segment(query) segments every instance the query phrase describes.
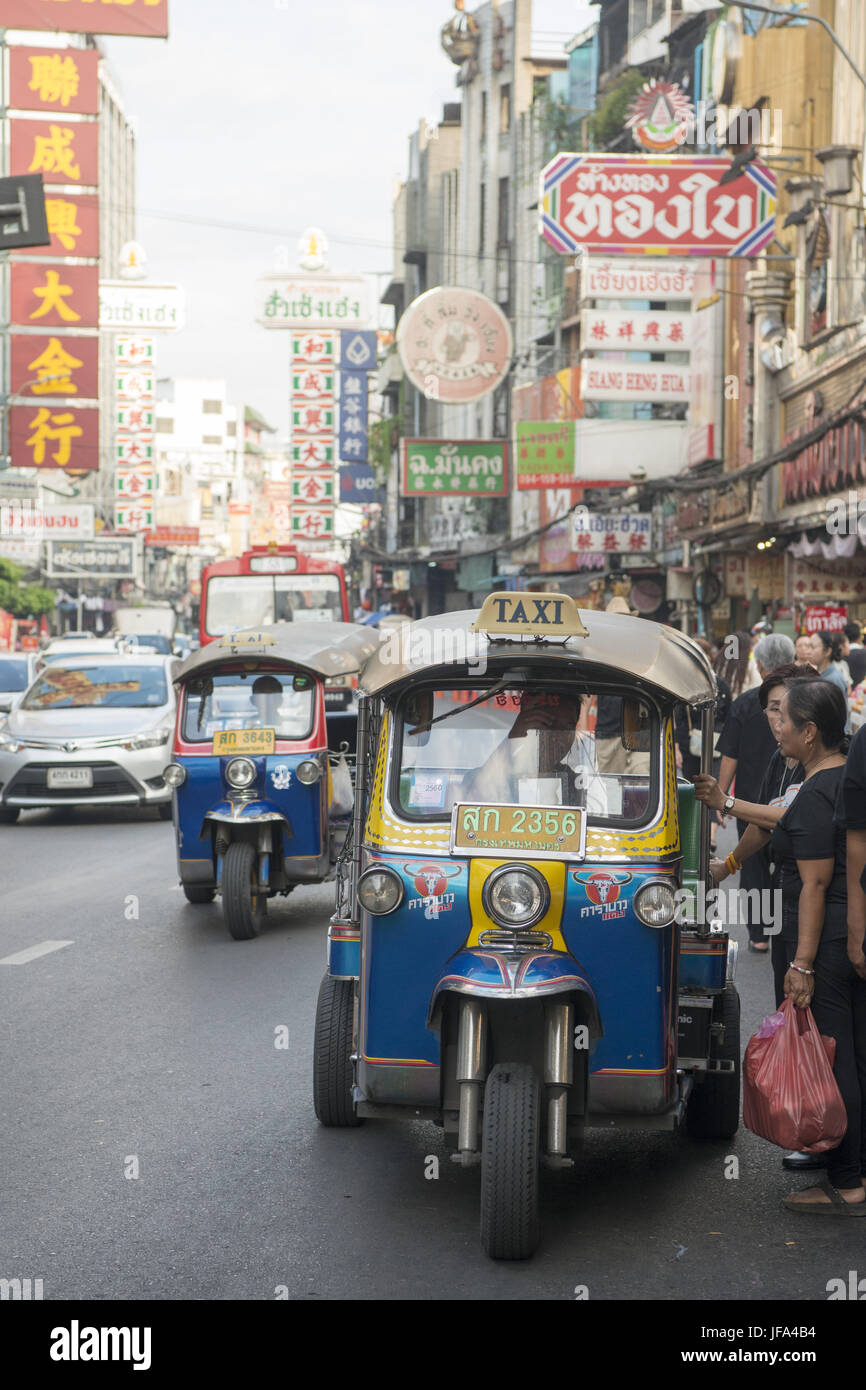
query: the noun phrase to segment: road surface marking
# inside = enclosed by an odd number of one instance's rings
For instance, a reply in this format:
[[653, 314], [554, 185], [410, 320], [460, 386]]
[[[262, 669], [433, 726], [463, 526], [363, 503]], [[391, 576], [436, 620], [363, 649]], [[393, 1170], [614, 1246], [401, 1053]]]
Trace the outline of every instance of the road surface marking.
[[48, 940], [0, 959], [0, 965], [21, 965], [74, 943], [68, 940]]

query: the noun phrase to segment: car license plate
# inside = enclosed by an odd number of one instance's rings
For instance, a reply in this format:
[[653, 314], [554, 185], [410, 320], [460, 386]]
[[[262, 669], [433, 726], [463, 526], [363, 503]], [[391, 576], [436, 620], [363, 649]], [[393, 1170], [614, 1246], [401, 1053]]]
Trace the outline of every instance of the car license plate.
[[466, 853], [552, 857], [582, 858], [585, 853], [585, 810], [560, 806], [533, 806], [459, 804], [454, 807], [452, 815], [451, 847], [453, 851]]
[[273, 754], [275, 747], [275, 729], [224, 730], [214, 734], [213, 745], [213, 753], [222, 755], [246, 753]]
[[50, 768], [47, 772], [47, 789], [93, 788], [93, 773], [90, 767], [76, 767], [74, 768]]

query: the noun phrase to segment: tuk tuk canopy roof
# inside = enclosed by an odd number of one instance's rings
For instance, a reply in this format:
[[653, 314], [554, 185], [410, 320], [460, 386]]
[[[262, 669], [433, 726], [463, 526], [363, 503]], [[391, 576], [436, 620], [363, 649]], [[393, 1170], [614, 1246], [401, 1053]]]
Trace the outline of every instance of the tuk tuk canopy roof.
[[307, 671], [321, 678], [351, 675], [359, 671], [363, 663], [377, 648], [379, 639], [374, 631], [359, 625], [332, 621], [316, 622], [286, 622], [237, 631], [213, 640], [192, 654], [183, 662], [174, 679], [177, 685], [190, 677], [230, 663], [245, 660], [281, 664]]
[[[588, 635], [568, 637], [565, 641], [509, 640], [492, 635], [485, 648], [488, 674], [499, 674], [504, 666], [512, 663], [518, 667], [549, 665], [573, 668], [577, 676], [611, 681], [619, 674], [649, 686], [675, 700], [695, 705], [712, 703], [715, 697], [715, 681], [710, 662], [698, 646], [677, 630], [645, 619], [593, 610], [579, 610]], [[363, 694], [379, 694], [422, 675], [477, 671], [482, 636], [472, 629], [481, 611], [476, 609], [442, 614], [422, 619], [388, 634], [376, 654], [365, 664], [360, 683]]]

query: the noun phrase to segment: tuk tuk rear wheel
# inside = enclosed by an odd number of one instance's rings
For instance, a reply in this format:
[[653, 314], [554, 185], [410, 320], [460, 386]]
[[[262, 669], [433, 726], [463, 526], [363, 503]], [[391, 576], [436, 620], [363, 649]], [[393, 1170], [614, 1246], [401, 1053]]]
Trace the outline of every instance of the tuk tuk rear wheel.
[[354, 981], [337, 979], [327, 975], [322, 980], [318, 997], [314, 1042], [314, 1104], [316, 1116], [321, 1124], [328, 1127], [357, 1127], [363, 1122], [356, 1114], [352, 1093], [353, 1079], [351, 1057], [354, 1046]]
[[541, 1094], [535, 1069], [526, 1064], [499, 1063], [492, 1068], [485, 1085], [482, 1133], [481, 1175], [481, 1242], [490, 1258], [516, 1260], [529, 1258], [537, 1247], [540, 1235], [539, 1220]]
[[728, 984], [721, 995], [716, 997], [713, 1008], [713, 1022], [723, 1023], [725, 1030], [724, 1043], [711, 1045], [711, 1059], [734, 1062], [733, 1070], [708, 1073], [703, 1082], [695, 1086], [688, 1100], [686, 1119], [687, 1132], [691, 1138], [703, 1141], [731, 1139], [739, 1128], [741, 1079], [740, 1004], [739, 996], [733, 984]]
[[181, 885], [185, 896], [188, 902], [192, 904], [207, 904], [213, 901], [215, 894], [215, 889], [206, 885], [198, 884], [187, 884], [185, 883]]
[[230, 936], [236, 940], [248, 940], [258, 936], [266, 914], [266, 898], [259, 888], [257, 880], [257, 857], [255, 847], [246, 841], [234, 841], [229, 846], [224, 858], [222, 880], [222, 890], [224, 913]]

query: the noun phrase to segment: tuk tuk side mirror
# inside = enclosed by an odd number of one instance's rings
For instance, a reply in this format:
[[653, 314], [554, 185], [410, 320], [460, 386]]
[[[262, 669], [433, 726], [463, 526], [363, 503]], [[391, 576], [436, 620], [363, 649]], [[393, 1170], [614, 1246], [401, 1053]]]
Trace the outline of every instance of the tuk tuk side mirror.
[[650, 723], [648, 706], [638, 699], [624, 698], [622, 710], [622, 725], [621, 738], [623, 746], [629, 751], [638, 752], [650, 752]]

